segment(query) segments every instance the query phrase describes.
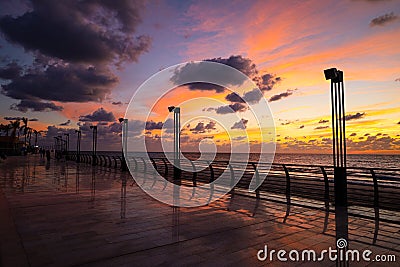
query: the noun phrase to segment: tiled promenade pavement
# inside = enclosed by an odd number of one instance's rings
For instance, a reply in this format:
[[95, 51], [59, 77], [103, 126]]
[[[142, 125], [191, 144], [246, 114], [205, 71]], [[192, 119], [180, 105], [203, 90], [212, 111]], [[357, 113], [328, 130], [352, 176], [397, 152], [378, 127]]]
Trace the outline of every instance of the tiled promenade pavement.
[[[11, 157], [0, 163], [0, 225], [1, 243], [0, 266], [152, 266], [156, 265], [169, 266], [262, 266], [266, 265], [281, 266], [335, 266], [336, 262], [331, 262], [326, 258], [324, 262], [280, 262], [258, 261], [256, 253], [266, 245], [270, 250], [313, 249], [318, 252], [335, 246], [334, 212], [327, 214], [324, 210], [293, 205], [303, 200], [293, 200], [288, 216], [286, 204], [270, 200], [261, 200], [254, 216], [252, 215], [255, 204], [254, 198], [235, 195], [233, 200], [228, 196], [205, 207], [175, 209], [151, 199], [135, 184], [129, 174], [112, 169], [62, 161], [48, 164], [37, 156]], [[350, 215], [349, 220], [349, 244], [351, 249], [370, 249], [375, 254], [395, 254], [398, 263], [352, 262], [349, 266], [399, 266], [400, 256], [400, 235], [399, 214], [381, 211], [381, 219], [387, 221], [374, 222], [373, 211], [364, 209], [361, 215], [366, 218]], [[128, 179], [125, 199], [121, 193], [122, 184], [121, 179], [125, 174]], [[320, 203], [307, 203], [321, 207]], [[353, 207], [349, 210], [356, 212], [358, 208]], [[378, 235], [374, 245], [374, 233]]]

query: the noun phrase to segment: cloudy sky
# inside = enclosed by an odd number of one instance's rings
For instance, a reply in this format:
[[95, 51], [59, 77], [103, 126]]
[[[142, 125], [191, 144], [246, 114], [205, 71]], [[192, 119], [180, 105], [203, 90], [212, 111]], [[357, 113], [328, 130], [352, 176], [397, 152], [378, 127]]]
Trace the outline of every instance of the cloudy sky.
[[[329, 83], [324, 80], [323, 68], [336, 67], [344, 71], [345, 76], [348, 146], [351, 153], [399, 153], [400, 149], [400, 4], [399, 0], [285, 1], [131, 1], [86, 0], [78, 1], [4, 1], [0, 1], [0, 105], [1, 123], [5, 124], [18, 117], [30, 117], [29, 127], [44, 131], [40, 142], [52, 142], [53, 136], [68, 132], [75, 136], [74, 130], [80, 128], [83, 132], [83, 149], [90, 149], [90, 125], [99, 125], [99, 150], [120, 150], [120, 128], [117, 118], [124, 116], [130, 99], [140, 85], [154, 74], [170, 66], [187, 61], [209, 60], [231, 66], [247, 74], [261, 90], [261, 94], [247, 87], [236, 93], [225, 88], [199, 84], [178, 87], [154, 104], [152, 116], [146, 120], [132, 116], [129, 124], [131, 136], [145, 135], [155, 150], [162, 131], [167, 137], [171, 134], [166, 105], [178, 105], [193, 98], [214, 98], [217, 102], [208, 101], [187, 107], [185, 113], [188, 117], [182, 131], [183, 150], [197, 149], [199, 142], [207, 137], [224, 149], [231, 145], [240, 146], [244, 141], [256, 146], [260, 143], [259, 133], [244, 100], [257, 105], [262, 97], [268, 101], [276, 127], [277, 152], [329, 152], [331, 143]], [[233, 113], [238, 118], [225, 130], [218, 122]], [[211, 113], [216, 120], [207, 119]], [[247, 132], [248, 138], [238, 133]], [[228, 132], [233, 138], [228, 141]]]

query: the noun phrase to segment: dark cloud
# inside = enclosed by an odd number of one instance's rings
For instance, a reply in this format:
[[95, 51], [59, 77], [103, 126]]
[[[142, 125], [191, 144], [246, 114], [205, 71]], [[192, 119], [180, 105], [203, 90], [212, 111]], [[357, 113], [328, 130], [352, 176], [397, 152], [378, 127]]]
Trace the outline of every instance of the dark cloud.
[[124, 61], [137, 61], [139, 55], [149, 50], [151, 39], [147, 36], [133, 36], [140, 21], [140, 12], [144, 6], [142, 1], [117, 1], [97, 0], [83, 1], [73, 0], [71, 1], [32, 1], [32, 9], [18, 17], [4, 16], [0, 18], [0, 29], [9, 41], [23, 46], [25, 50], [37, 52], [42, 54], [72, 62], [98, 63], [111, 62], [120, 63]]
[[318, 123], [324, 124], [322, 123], [327, 123], [330, 121], [328, 120], [321, 119]]
[[288, 125], [292, 123], [292, 121], [285, 121], [287, 122], [282, 122], [281, 125]]
[[160, 121], [161, 122], [147, 121], [146, 124], [145, 129], [149, 131], [154, 130], [159, 130], [164, 129], [167, 133], [174, 132], [170, 130], [173, 130], [173, 119], [169, 118], [164, 123]]
[[371, 27], [376, 26], [383, 26], [394, 21], [398, 19], [398, 18], [399, 17], [392, 12], [377, 17], [371, 20], [370, 25]]
[[58, 124], [60, 125], [58, 126], [69, 126], [71, 124], [71, 120], [67, 120], [66, 122]]
[[349, 135], [351, 136], [356, 136], [357, 134], [356, 133], [352, 133], [352, 134]]
[[208, 124], [204, 124], [203, 122], [199, 122], [194, 128], [190, 129], [190, 131], [196, 134], [198, 133], [202, 133], [209, 132], [213, 130], [216, 130], [216, 122], [210, 120]]
[[33, 119], [29, 119], [29, 121], [39, 121], [39, 119], [35, 118], [31, 118]]
[[203, 112], [207, 111], [208, 112], [213, 111], [216, 109], [212, 107], [207, 107], [209, 108], [203, 108], [202, 110]]
[[253, 78], [253, 81], [255, 81], [257, 85], [260, 89], [262, 91], [268, 91], [272, 90], [274, 86], [280, 82], [281, 82], [282, 78], [280, 77], [275, 76], [277, 75], [266, 73], [268, 74], [265, 74], [260, 77], [257, 76]]
[[[202, 64], [202, 62], [192, 62], [187, 64], [181, 68], [175, 70], [175, 72], [171, 80], [175, 84], [187, 84], [190, 90], [213, 90], [219, 93], [223, 92], [226, 89], [220, 86], [208, 83], [199, 82], [191, 83], [191, 81], [205, 81], [211, 79], [220, 80], [222, 85], [228, 83], [232, 86], [240, 86], [245, 80], [242, 75], [232, 75], [229, 77], [229, 81], [222, 75], [211, 68], [206, 64]], [[204, 60], [203, 62], [214, 62], [224, 64], [234, 68], [238, 70], [253, 80], [262, 91], [271, 90], [275, 85], [281, 81], [281, 78], [269, 73], [261, 75], [260, 74], [252, 60], [239, 55], [233, 55], [228, 58], [213, 58]]]
[[212, 90], [210, 91], [215, 90], [215, 92], [220, 93], [224, 91], [225, 89], [224, 87], [214, 84], [202, 82], [195, 82], [193, 83], [189, 83], [188, 85], [189, 89], [194, 90]]
[[269, 100], [269, 102], [272, 102], [280, 100], [284, 98], [288, 97], [293, 94], [294, 91], [298, 89], [292, 90], [290, 89], [285, 92], [271, 96]]
[[263, 96], [262, 92], [257, 88], [256, 88], [252, 90], [244, 93], [243, 95], [243, 99], [248, 103], [251, 104], [255, 104], [259, 102]]
[[298, 128], [301, 129], [302, 129], [306, 126], [302, 125]]
[[238, 94], [235, 92], [233, 92], [225, 96], [225, 99], [231, 102], [243, 103], [245, 102], [243, 98]]
[[0, 79], [9, 80], [15, 79], [16, 78], [20, 76], [22, 71], [22, 67], [20, 66], [15, 62], [10, 62], [4, 67], [0, 68]]
[[45, 100], [65, 102], [76, 102], [99, 101], [103, 100], [111, 92], [111, 88], [118, 82], [118, 78], [107, 69], [96, 68], [92, 66], [87, 67], [82, 65], [60, 64], [54, 65], [47, 65], [44, 71], [37, 69], [32, 69], [22, 76], [18, 76], [9, 83], [2, 86], [2, 93], [7, 96], [16, 99], [27, 100], [37, 100], [41, 99]]
[[364, 111], [363, 113], [358, 112], [355, 114], [349, 114], [345, 116], [345, 120], [347, 121], [351, 120], [355, 120], [363, 118], [365, 115]]
[[60, 110], [62, 108], [50, 103], [42, 101], [77, 102], [100, 101], [105, 99], [118, 82], [118, 78], [112, 71], [113, 65], [119, 67], [125, 62], [135, 62], [142, 53], [148, 51], [150, 44], [150, 38], [144, 35], [135, 36], [137, 27], [141, 21], [140, 14], [144, 7], [144, 1], [139, 0], [135, 1], [124, 0], [120, 1], [98, 0], [72, 0], [70, 1], [33, 1], [29, 5], [29, 10], [22, 14], [14, 17], [7, 15], [0, 18], [0, 30], [5, 39], [11, 43], [20, 45], [35, 58], [32, 65], [23, 67], [12, 61], [0, 69], [0, 79], [7, 80], [8, 84], [2, 84], [2, 94], [23, 101], [12, 108], [23, 111], [29, 109], [36, 111]]
[[119, 105], [119, 106], [123, 104], [121, 101], [117, 101], [119, 102], [112, 102], [112, 105]]
[[234, 123], [232, 127], [230, 128], [233, 129], [243, 129], [243, 130], [247, 128], [247, 126], [248, 120], [242, 118], [240, 121]]
[[396, 124], [400, 124], [400, 120], [399, 122]]
[[263, 96], [262, 92], [257, 88], [254, 88], [253, 90], [246, 92], [241, 96], [235, 92], [229, 93], [231, 94], [226, 95], [225, 99], [233, 103], [243, 103], [254, 104], [258, 103]]
[[[119, 123], [114, 123], [107, 125], [97, 124], [98, 134], [98, 140], [97, 144], [99, 150], [103, 151], [107, 150], [111, 150], [115, 151], [116, 148], [121, 147], [121, 130], [118, 131], [118, 125], [121, 126]], [[54, 145], [54, 136], [62, 135], [65, 133], [70, 133], [70, 148], [76, 147], [76, 137], [75, 128], [61, 127], [52, 125], [54, 126], [48, 126], [47, 129], [46, 134], [43, 135], [39, 141], [39, 144], [45, 146]], [[81, 147], [81, 151], [91, 151], [92, 147], [92, 131], [90, 128], [91, 122], [80, 123], [79, 129], [82, 131]]]
[[235, 103], [233, 104], [228, 105], [224, 106], [221, 106], [215, 109], [216, 113], [219, 114], [226, 114], [238, 112], [242, 112], [247, 110], [248, 109], [247, 105], [246, 105], [242, 103]]
[[400, 82], [400, 78], [398, 78], [394, 80], [397, 82]]
[[21, 100], [20, 102], [16, 104], [11, 104], [10, 109], [19, 111], [25, 113], [29, 111], [43, 112], [43, 111], [47, 112], [54, 111], [59, 111], [63, 110], [63, 106], [58, 106], [51, 102], [45, 102], [33, 100]]
[[251, 59], [244, 57], [240, 55], [233, 55], [228, 58], [216, 58], [205, 60], [209, 61], [221, 63], [227, 65], [236, 69], [240, 71], [253, 80], [257, 85], [261, 91], [268, 91], [272, 89], [275, 85], [281, 81], [281, 77], [277, 77], [276, 75], [268, 73], [260, 76], [257, 68], [255, 64]]
[[121, 133], [122, 131], [122, 127], [121, 123], [115, 122], [109, 125], [109, 127], [111, 132], [116, 133]]
[[239, 137], [234, 137], [233, 140], [238, 141], [247, 140], [247, 137], [245, 136], [237, 136]]
[[105, 122], [111, 122], [115, 121], [115, 117], [113, 113], [112, 112], [108, 112], [104, 109], [103, 108], [99, 108], [99, 109], [95, 111], [91, 114], [85, 115], [79, 117], [79, 121], [88, 122], [102, 121]]
[[7, 116], [2, 118], [4, 118], [4, 120], [22, 120], [23, 117], [13, 117]]
[[328, 126], [319, 126], [313, 129], [317, 130], [326, 129], [330, 127]]
[[155, 129], [161, 130], [163, 127], [163, 122], [156, 122], [152, 121], [148, 121], [147, 120], [145, 129], [148, 130], [157, 130]]
[[234, 68], [240, 71], [249, 77], [253, 77], [259, 74], [255, 64], [253, 63], [251, 59], [246, 58], [240, 55], [233, 55], [228, 58], [224, 58], [218, 57], [220, 58], [206, 59], [205, 61], [215, 62], [224, 64]]

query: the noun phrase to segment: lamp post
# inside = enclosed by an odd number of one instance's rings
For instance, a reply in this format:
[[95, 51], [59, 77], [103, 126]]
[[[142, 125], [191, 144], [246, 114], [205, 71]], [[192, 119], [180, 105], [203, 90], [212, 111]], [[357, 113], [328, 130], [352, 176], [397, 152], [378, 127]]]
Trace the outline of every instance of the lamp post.
[[332, 119], [333, 162], [334, 168], [335, 194], [335, 203], [341, 206], [347, 206], [347, 196], [346, 161], [346, 147], [345, 124], [345, 116], [344, 93], [343, 72], [335, 68], [332, 68], [324, 70], [326, 80], [331, 80], [331, 97]]
[[66, 137], [66, 157], [68, 161], [69, 158], [69, 133], [64, 133], [64, 134]]
[[64, 149], [62, 136], [60, 134], [58, 137], [57, 135], [59, 142], [59, 146], [61, 154], [62, 154], [62, 153]]
[[55, 154], [56, 159], [58, 155], [58, 150], [59, 142], [58, 137], [54, 137], [55, 143], [54, 147], [56, 148], [54, 148]]
[[[331, 93], [332, 139], [332, 148], [334, 172], [334, 186], [335, 208], [335, 216], [336, 240], [343, 239], [348, 240], [348, 231], [347, 186], [346, 161], [346, 145], [345, 122], [344, 81], [343, 76], [343, 72], [334, 68], [324, 70], [326, 80], [331, 80]], [[338, 260], [338, 264], [341, 266], [346, 266], [348, 262], [345, 260]], [[338, 249], [347, 250], [347, 247], [342, 248], [338, 247]]]
[[124, 172], [125, 171], [127, 170], [127, 166], [124, 154], [124, 150], [126, 154], [127, 152], [127, 142], [128, 124], [128, 119], [123, 118], [119, 118], [118, 120], [122, 125], [122, 153], [121, 168]]
[[180, 177], [180, 107], [170, 106], [168, 108], [169, 112], [174, 112], [174, 179], [179, 181]]
[[76, 162], [79, 163], [80, 163], [80, 150], [81, 134], [81, 130], [75, 130], [75, 133], [77, 133], [77, 155]]
[[90, 130], [91, 129], [93, 130], [92, 143], [92, 164], [93, 166], [97, 165], [97, 160], [96, 156], [97, 148], [97, 126], [90, 126]]

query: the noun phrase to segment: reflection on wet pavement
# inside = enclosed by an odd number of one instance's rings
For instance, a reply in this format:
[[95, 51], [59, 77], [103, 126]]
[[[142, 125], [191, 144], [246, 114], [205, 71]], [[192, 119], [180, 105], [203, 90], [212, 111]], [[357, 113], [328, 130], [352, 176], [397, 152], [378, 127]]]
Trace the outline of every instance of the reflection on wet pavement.
[[[273, 250], [312, 249], [319, 251], [335, 246], [335, 211], [324, 203], [305, 202], [294, 198], [287, 204], [285, 197], [269, 195], [266, 200], [258, 200], [237, 192], [207, 206], [195, 208], [183, 208], [171, 207], [154, 200], [143, 192], [134, 182], [129, 173], [114, 169], [62, 161], [49, 163], [35, 156], [22, 157], [11, 157], [0, 164], [0, 187], [3, 195], [0, 200], [3, 206], [0, 210], [2, 218], [0, 225], [1, 233], [7, 233], [1, 244], [1, 256], [4, 266], [47, 266], [91, 265], [95, 266], [140, 265], [191, 265], [196, 264], [261, 266], [267, 264], [257, 260], [257, 252], [266, 245]], [[400, 213], [380, 210], [377, 217], [374, 209], [350, 206], [348, 213], [348, 225], [349, 247], [353, 249], [370, 249], [375, 253], [400, 255]], [[333, 266], [337, 263], [325, 260], [324, 265]], [[366, 266], [361, 261], [358, 266]], [[357, 266], [357, 262], [350, 265]]]

